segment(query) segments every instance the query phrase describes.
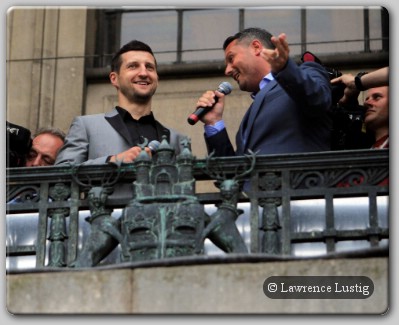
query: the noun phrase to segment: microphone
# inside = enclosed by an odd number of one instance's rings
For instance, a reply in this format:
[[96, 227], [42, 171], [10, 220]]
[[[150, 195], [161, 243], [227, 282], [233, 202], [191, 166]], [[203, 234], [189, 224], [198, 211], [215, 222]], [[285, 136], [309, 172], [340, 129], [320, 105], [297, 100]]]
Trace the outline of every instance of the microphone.
[[[188, 118], [188, 122], [191, 126], [192, 125], [196, 124], [200, 118], [213, 108], [213, 106], [211, 107], [198, 107], [195, 112], [192, 113]], [[218, 91], [226, 95], [230, 94], [233, 88], [229, 82], [222, 82], [219, 86], [217, 90]], [[217, 103], [218, 99], [219, 98], [215, 96], [215, 104]]]
[[153, 140], [148, 143], [148, 147], [151, 151], [152, 154], [154, 154], [158, 149], [160, 145], [160, 142], [156, 140]]

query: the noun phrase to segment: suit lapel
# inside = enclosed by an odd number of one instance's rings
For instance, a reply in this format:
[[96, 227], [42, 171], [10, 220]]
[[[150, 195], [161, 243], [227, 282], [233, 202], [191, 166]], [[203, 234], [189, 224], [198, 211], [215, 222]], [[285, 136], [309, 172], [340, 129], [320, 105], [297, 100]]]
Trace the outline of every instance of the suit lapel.
[[164, 135], [165, 137], [166, 135], [166, 139], [170, 144], [170, 130], [166, 128], [160, 123], [156, 120], [155, 120], [157, 132], [159, 142], [160, 141], [162, 141]]
[[277, 80], [272, 80], [262, 89], [258, 92], [255, 98], [243, 120], [242, 126], [240, 128], [243, 139], [243, 153], [247, 150], [249, 143], [248, 138], [249, 140], [253, 132], [253, 125], [265, 99], [266, 93], [272, 89], [277, 85]]
[[115, 108], [110, 112], [105, 114], [105, 118], [111, 125], [127, 142], [130, 146], [134, 146], [134, 145], [131, 140], [128, 129], [127, 129], [126, 125], [123, 121], [122, 118], [116, 109]]
[[239, 155], [243, 155], [246, 145], [247, 134], [246, 133], [248, 129], [247, 127], [248, 125], [250, 113], [251, 113], [254, 102], [252, 102], [252, 103], [246, 112], [243, 118], [238, 131], [236, 138], [237, 150], [237, 154]]
[[[122, 118], [116, 109], [114, 108], [112, 111], [105, 114], [105, 118], [118, 133], [128, 142], [130, 146], [134, 146], [137, 144], [133, 143], [132, 143], [129, 132]], [[170, 141], [170, 130], [166, 128], [160, 123], [156, 120], [155, 119], [157, 133], [159, 142], [160, 141], [162, 141], [164, 135], [169, 143]]]

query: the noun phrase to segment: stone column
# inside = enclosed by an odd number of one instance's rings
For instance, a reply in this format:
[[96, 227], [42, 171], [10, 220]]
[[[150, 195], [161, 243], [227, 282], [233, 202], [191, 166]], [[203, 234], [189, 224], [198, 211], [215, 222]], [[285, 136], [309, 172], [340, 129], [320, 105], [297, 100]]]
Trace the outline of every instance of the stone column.
[[53, 7], [49, 8], [39, 7], [12, 7], [7, 14], [7, 119], [12, 122], [27, 127], [33, 131], [42, 126], [55, 126], [67, 131], [73, 116], [82, 114], [82, 108], [84, 89], [84, 63], [86, 32], [86, 16], [87, 10], [82, 8], [73, 8]]

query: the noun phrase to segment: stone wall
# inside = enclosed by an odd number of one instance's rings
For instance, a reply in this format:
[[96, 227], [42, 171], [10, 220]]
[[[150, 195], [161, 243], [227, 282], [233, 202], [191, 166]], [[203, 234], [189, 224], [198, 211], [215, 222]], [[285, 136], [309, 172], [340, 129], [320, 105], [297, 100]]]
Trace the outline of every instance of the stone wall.
[[82, 113], [82, 107], [84, 91], [84, 62], [86, 34], [86, 9], [69, 9], [34, 7], [13, 7], [7, 13], [7, 121], [29, 128], [34, 133], [36, 129], [42, 126], [56, 126], [66, 131], [73, 117]]
[[[196, 258], [199, 263], [160, 265], [150, 267], [145, 265], [133, 268], [128, 266], [110, 268], [53, 272], [41, 272], [7, 275], [7, 310], [13, 314], [132, 314], [382, 314], [389, 308], [388, 289], [388, 257], [317, 259], [318, 258], [281, 261], [259, 261], [255, 263], [245, 259], [224, 259], [220, 257], [212, 260]], [[270, 299], [263, 293], [263, 283], [269, 276], [368, 276], [374, 283], [374, 293], [366, 299]]]

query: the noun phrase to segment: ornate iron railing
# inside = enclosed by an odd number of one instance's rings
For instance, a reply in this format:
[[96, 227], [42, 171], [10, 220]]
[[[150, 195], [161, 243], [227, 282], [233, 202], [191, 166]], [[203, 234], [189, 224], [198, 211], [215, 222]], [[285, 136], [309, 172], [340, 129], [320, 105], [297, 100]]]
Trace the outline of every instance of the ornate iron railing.
[[[120, 262], [204, 254], [204, 243], [207, 239], [226, 253], [263, 254], [282, 256], [295, 256], [295, 245], [308, 244], [311, 251], [316, 246], [316, 254], [320, 253], [318, 243], [323, 246], [321, 254], [336, 252], [341, 242], [361, 242], [369, 247], [387, 245], [389, 234], [387, 201], [389, 196], [389, 150], [361, 150], [295, 154], [196, 159], [187, 148], [177, 158], [168, 150], [158, 154], [157, 163], [143, 156], [134, 165], [60, 166], [33, 168], [7, 168], [7, 258], [19, 258], [25, 256], [35, 256], [35, 267], [84, 267], [98, 265], [117, 244], [120, 249]], [[22, 215], [31, 216], [35, 235], [34, 241], [26, 245], [21, 240], [24, 230], [13, 222]], [[241, 218], [241, 206], [245, 207], [250, 239], [248, 244], [244, 242], [234, 223]], [[215, 180], [214, 192], [196, 193], [196, 183]], [[82, 237], [82, 226], [80, 212], [89, 210], [90, 216], [85, 224], [89, 227], [89, 234]], [[208, 213], [206, 207], [215, 205], [214, 212]], [[117, 218], [110, 215], [115, 210], [121, 211]]]

